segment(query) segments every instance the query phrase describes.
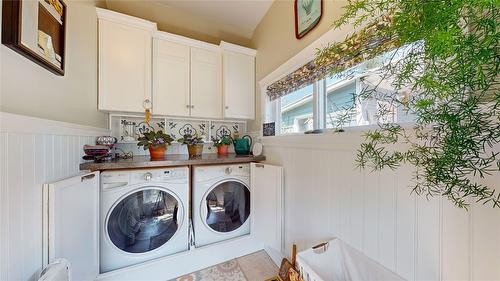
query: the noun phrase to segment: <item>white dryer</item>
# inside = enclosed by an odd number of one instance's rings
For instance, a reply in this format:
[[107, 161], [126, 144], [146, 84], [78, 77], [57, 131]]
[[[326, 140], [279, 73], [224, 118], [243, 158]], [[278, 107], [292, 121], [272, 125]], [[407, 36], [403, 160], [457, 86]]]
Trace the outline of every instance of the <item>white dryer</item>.
[[189, 210], [189, 171], [187, 167], [124, 171], [109, 171], [101, 173], [100, 216], [100, 272], [102, 273], [161, 257], [188, 250], [189, 244]]
[[249, 234], [250, 230], [250, 164], [239, 164], [237, 165], [205, 166], [196, 167], [193, 172], [193, 184], [192, 188], [193, 202], [193, 212], [192, 217], [194, 230], [195, 242], [196, 247], [202, 246]]

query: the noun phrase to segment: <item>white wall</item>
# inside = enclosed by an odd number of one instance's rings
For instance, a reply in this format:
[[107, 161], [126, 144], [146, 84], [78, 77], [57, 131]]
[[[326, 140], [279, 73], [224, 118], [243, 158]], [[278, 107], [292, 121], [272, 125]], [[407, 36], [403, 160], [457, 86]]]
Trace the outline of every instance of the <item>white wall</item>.
[[11, 114], [0, 112], [0, 258], [0, 280], [12, 281], [21, 280], [37, 280], [37, 276], [42, 266], [42, 185], [55, 180], [72, 176], [79, 173], [79, 164], [83, 154], [82, 145], [95, 143], [95, 136], [110, 134], [107, 130]]
[[64, 76], [58, 76], [52, 73], [1, 44], [0, 51], [2, 57], [0, 82], [0, 111], [54, 120], [105, 128], [107, 124], [107, 114], [97, 111], [97, 23], [95, 5], [95, 1], [89, 0], [66, 0], [68, 14], [67, 18], [66, 43], [66, 72]]
[[[500, 280], [500, 209], [474, 204], [469, 212], [455, 207], [445, 199], [437, 198], [427, 201], [425, 197], [410, 196], [411, 168], [407, 167], [395, 171], [384, 171], [377, 173], [357, 170], [354, 165], [355, 151], [362, 139], [357, 132], [340, 134], [287, 136], [264, 138], [265, 154], [270, 164], [283, 165], [285, 173], [285, 233], [286, 249], [291, 249], [291, 243], [297, 243], [300, 250], [337, 236], [408, 280]], [[500, 186], [500, 172], [488, 179], [488, 184], [498, 190]]]

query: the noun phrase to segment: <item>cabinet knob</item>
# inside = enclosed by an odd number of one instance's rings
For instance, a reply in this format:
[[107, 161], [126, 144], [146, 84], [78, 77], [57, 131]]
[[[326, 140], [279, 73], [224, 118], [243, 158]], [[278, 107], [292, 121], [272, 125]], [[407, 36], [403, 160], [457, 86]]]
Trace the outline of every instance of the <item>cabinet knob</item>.
[[225, 109], [228, 109], [230, 107], [226, 106], [225, 105]]
[[190, 105], [186, 105], [186, 108], [190, 108]]
[[144, 109], [151, 109], [151, 101], [150, 99], [146, 99], [143, 101], [143, 105]]
[[192, 110], [194, 107], [194, 105], [191, 105]]

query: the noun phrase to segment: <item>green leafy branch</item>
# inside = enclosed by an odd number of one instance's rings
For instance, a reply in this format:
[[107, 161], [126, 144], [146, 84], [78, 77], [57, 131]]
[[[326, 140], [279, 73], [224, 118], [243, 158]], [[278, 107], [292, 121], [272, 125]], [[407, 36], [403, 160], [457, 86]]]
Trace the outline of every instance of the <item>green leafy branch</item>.
[[[499, 32], [500, 2], [495, 0], [350, 0], [345, 8], [344, 13], [335, 23], [335, 28], [339, 28], [349, 23], [359, 27], [366, 26], [360, 32], [340, 43], [331, 45], [319, 51], [316, 60], [320, 64], [329, 65], [328, 69], [331, 74], [337, 73], [364, 61], [377, 58], [391, 49], [396, 49], [385, 64], [371, 74], [378, 76], [378, 82], [372, 83], [366, 82], [362, 91], [356, 98], [360, 100], [372, 99], [385, 101], [389, 107], [398, 107], [415, 116], [415, 122], [411, 129], [380, 121], [390, 110], [379, 113], [379, 129], [366, 133], [364, 143], [359, 147], [356, 157], [357, 165], [362, 168], [371, 167], [374, 171], [386, 168], [396, 169], [406, 162], [415, 166], [413, 191], [424, 196], [445, 196], [459, 207], [466, 208], [472, 200], [500, 208], [500, 193], [495, 189], [499, 187], [484, 185], [484, 178], [497, 175], [500, 171], [499, 145], [500, 139], [500, 36]], [[387, 40], [385, 44], [368, 47], [375, 40]], [[390, 84], [393, 90], [390, 94], [382, 85]]]

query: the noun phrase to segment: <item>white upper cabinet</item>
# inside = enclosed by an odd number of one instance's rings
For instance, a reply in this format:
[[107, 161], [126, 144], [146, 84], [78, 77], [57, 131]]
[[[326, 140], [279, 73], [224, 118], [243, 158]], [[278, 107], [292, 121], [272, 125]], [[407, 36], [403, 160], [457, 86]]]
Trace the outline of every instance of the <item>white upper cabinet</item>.
[[221, 60], [220, 50], [218, 46], [164, 32], [156, 32], [154, 40], [153, 63], [153, 113], [161, 115], [187, 117], [209, 118], [220, 119], [222, 115]]
[[223, 59], [223, 82], [224, 104], [224, 118], [255, 119], [255, 61], [256, 51], [251, 49], [231, 44], [225, 42], [221, 42], [221, 46]]
[[154, 40], [153, 73], [153, 100], [154, 104], [153, 111], [154, 114], [175, 116], [189, 116], [190, 110], [190, 50], [189, 46], [155, 38]]
[[230, 118], [255, 120], [255, 50], [224, 42], [220, 46], [156, 30], [156, 23], [104, 9], [97, 8], [99, 34], [98, 83], [99, 100], [98, 110], [143, 113], [146, 108], [150, 108], [155, 115], [217, 119]]
[[219, 50], [209, 50], [192, 47], [191, 50], [191, 117], [197, 117], [214, 118], [218, 119], [222, 118], [222, 105], [221, 74], [221, 58]]
[[98, 65], [99, 80], [98, 84], [99, 98], [98, 108], [102, 110], [113, 111], [144, 112], [144, 106], [151, 107], [151, 57], [152, 33], [156, 28], [156, 24], [151, 22], [103, 9], [97, 9], [99, 34], [99, 54]]

